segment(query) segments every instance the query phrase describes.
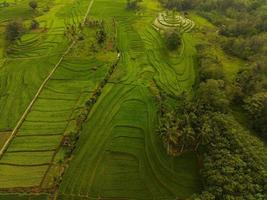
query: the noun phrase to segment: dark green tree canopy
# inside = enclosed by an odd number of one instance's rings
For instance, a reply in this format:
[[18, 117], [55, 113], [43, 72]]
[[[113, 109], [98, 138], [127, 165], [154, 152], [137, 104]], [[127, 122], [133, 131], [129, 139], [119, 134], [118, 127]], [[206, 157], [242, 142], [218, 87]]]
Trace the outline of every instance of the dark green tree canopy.
[[9, 22], [6, 27], [5, 35], [7, 40], [9, 41], [13, 41], [17, 39], [23, 34], [24, 30], [24, 29], [23, 25], [21, 21], [11, 21], [13, 22]]
[[38, 7], [38, 3], [35, 1], [33, 0], [29, 2], [29, 6], [34, 10]]
[[177, 49], [178, 49], [178, 48], [181, 43], [181, 38], [180, 34], [176, 31], [171, 31], [173, 32], [169, 32], [165, 33], [166, 41], [167, 46], [169, 50], [173, 51]]

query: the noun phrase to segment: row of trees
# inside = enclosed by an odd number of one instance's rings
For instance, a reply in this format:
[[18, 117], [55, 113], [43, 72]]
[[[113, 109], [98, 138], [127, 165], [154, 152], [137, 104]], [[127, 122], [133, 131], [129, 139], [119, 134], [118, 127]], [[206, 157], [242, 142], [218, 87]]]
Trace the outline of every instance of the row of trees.
[[225, 40], [222, 40], [222, 45], [227, 52], [243, 59], [253, 59], [260, 52], [266, 55], [267, 51], [265, 47], [267, 46], [267, 34], [265, 34], [267, 30], [267, 14], [258, 10], [265, 2], [264, 0], [256, 0], [258, 1], [251, 0], [247, 1], [241, 0], [214, 0], [210, 1], [202, 0], [161, 0], [162, 3], [167, 9], [183, 11], [191, 9], [196, 10], [200, 14], [219, 27], [219, 32], [221, 35], [226, 37]]

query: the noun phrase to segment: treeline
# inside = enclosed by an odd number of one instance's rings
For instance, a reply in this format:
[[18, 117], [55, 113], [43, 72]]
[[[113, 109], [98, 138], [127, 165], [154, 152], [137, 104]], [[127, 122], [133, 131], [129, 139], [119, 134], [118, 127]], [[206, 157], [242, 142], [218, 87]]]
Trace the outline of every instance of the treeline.
[[247, 1], [241, 0], [214, 0], [210, 1], [202, 0], [161, 0], [162, 4], [169, 9], [175, 9], [181, 11], [189, 10], [192, 9], [198, 11], [198, 13], [206, 18], [211, 22], [219, 27], [219, 32], [221, 35], [226, 37], [226, 40], [222, 40], [222, 44], [225, 50], [230, 53], [243, 59], [253, 59], [253, 57], [258, 56], [259, 52], [262, 52], [261, 55], [266, 55], [267, 35], [266, 33], [267, 29], [267, 13], [261, 12], [260, 13], [259, 8], [266, 2], [263, 0], [256, 0], [258, 1], [251, 0]]
[[266, 162], [266, 151], [263, 143], [253, 136], [238, 123], [231, 114], [230, 101], [227, 90], [228, 86], [222, 79], [206, 79], [200, 83], [196, 93], [192, 99], [183, 94], [177, 100], [175, 109], [168, 107], [168, 97], [162, 94], [161, 115], [159, 133], [160, 133], [168, 153], [174, 156], [178, 156], [187, 151], [194, 151], [198, 154], [203, 166], [200, 169], [203, 185], [202, 193], [193, 196], [189, 200], [253, 200], [266, 200], [267, 189]]
[[187, 151], [195, 151], [199, 156], [202, 162], [201, 173], [203, 184], [203, 189], [201, 194], [197, 194], [189, 199], [191, 200], [267, 200], [267, 183], [266, 164], [267, 158], [266, 149], [263, 143], [242, 127], [232, 114], [232, 106], [241, 106], [246, 110], [250, 117], [250, 122], [252, 126], [264, 135], [266, 132], [266, 110], [267, 106], [266, 91], [266, 60], [264, 59], [255, 62], [251, 62], [238, 73], [236, 79], [232, 84], [225, 80], [225, 75], [223, 71], [221, 60], [216, 56], [216, 52], [212, 52], [209, 43], [197, 46], [199, 66], [198, 70], [199, 78], [193, 97], [183, 94], [176, 99], [176, 104], [175, 109], [169, 105], [170, 99], [165, 93], [161, 94], [160, 107], [160, 119], [159, 132], [169, 155], [178, 156]]
[[[163, 6], [169, 9], [175, 9], [180, 11], [193, 10], [210, 21], [218, 27], [218, 34], [221, 35], [217, 39], [222, 48], [229, 54], [240, 58], [246, 61], [247, 65], [242, 68], [238, 74], [235, 81], [231, 87], [231, 91], [230, 91], [232, 105], [238, 107], [242, 108], [244, 113], [248, 116], [250, 126], [261, 136], [266, 139], [267, 139], [267, 67], [267, 13], [260, 10], [262, 6], [266, 5], [266, 0], [212, 0], [208, 1], [204, 0], [161, 0]], [[200, 72], [200, 79], [203, 80], [210, 78], [222, 78], [223, 75], [221, 65], [215, 56], [211, 57], [208, 53], [206, 55], [202, 54], [201, 66], [205, 66]]]
[[242, 115], [248, 116], [247, 120], [251, 127], [263, 138], [267, 139], [267, 32], [267, 15], [258, 11], [264, 1], [224, 0], [161, 0], [162, 5], [168, 9], [182, 11], [193, 10], [217, 26], [219, 36], [217, 42], [227, 53], [245, 60], [248, 64], [241, 69], [232, 83], [225, 81], [225, 75], [223, 71], [221, 60], [210, 50], [209, 43], [197, 46], [199, 66], [198, 71], [198, 82], [193, 97], [183, 94], [177, 98], [175, 109], [169, 106], [170, 99], [165, 93], [161, 94], [160, 109], [159, 132], [169, 155], [178, 156], [187, 151], [194, 151], [201, 156], [202, 164], [201, 173], [203, 184], [203, 191], [189, 199], [198, 200], [267, 200], [266, 151], [264, 145], [241, 126], [232, 115], [232, 107], [240, 108]]
[[223, 46], [226, 51], [230, 53], [243, 59], [253, 59], [253, 57], [258, 56], [259, 52], [262, 52], [261, 55], [266, 55], [267, 35], [266, 33], [267, 29], [267, 13], [261, 12], [260, 13], [259, 8], [267, 2], [264, 0], [247, 0], [249, 1], [241, 0], [213, 0], [209, 1], [203, 0], [161, 0], [162, 4], [168, 9], [175, 9], [181, 11], [191, 10], [195, 10], [202, 16], [206, 18], [215, 25], [219, 27], [219, 33], [227, 39], [221, 41]]
[[266, 173], [264, 169], [264, 158], [266, 161], [266, 154], [264, 149], [264, 145], [254, 138], [249, 136], [249, 134], [232, 118], [228, 115], [216, 113], [212, 113], [208, 122], [208, 126], [212, 132], [212, 139], [209, 144], [205, 146], [205, 152], [203, 160], [203, 169], [202, 167], [201, 172], [203, 183], [203, 190], [201, 194], [194, 197], [191, 199], [198, 200], [213, 200], [217, 199], [224, 200], [262, 200], [266, 199]]

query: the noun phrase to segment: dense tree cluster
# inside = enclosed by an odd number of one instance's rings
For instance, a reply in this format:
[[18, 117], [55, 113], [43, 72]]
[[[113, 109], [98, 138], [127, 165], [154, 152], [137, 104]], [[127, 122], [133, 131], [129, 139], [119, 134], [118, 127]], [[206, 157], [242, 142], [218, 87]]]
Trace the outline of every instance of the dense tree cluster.
[[199, 75], [200, 81], [205, 81], [209, 79], [212, 79], [219, 80], [224, 78], [224, 75], [222, 65], [220, 61], [216, 55], [214, 55], [213, 51], [210, 51], [210, 48], [211, 49], [209, 45], [198, 45], [197, 48], [198, 53], [199, 69]]
[[267, 102], [266, 96], [267, 88], [267, 58], [261, 58], [260, 60], [256, 61], [248, 66], [241, 69], [238, 74], [234, 83], [233, 84], [233, 104], [236, 106], [240, 106], [244, 108], [245, 112], [248, 116], [249, 119], [248, 124], [261, 136], [267, 140], [267, 106], [266, 102]]
[[256, 93], [251, 96], [247, 97], [244, 101], [245, 102], [244, 107], [248, 114], [251, 121], [252, 128], [254, 128], [260, 135], [266, 139], [267, 139], [267, 92], [259, 92], [261, 93]]
[[5, 32], [6, 40], [10, 42], [15, 40], [19, 38], [20, 38], [20, 36], [24, 33], [25, 29], [21, 21], [12, 21], [7, 24]]
[[196, 101], [189, 102], [182, 94], [180, 101], [183, 101], [182, 105], [178, 105], [176, 109], [169, 109], [163, 104], [161, 110], [161, 115], [159, 132], [162, 137], [168, 153], [172, 155], [179, 155], [187, 151], [193, 150], [197, 150], [200, 145], [204, 145], [209, 143], [210, 138], [212, 134], [210, 127], [207, 126], [210, 119], [210, 112], [219, 112], [223, 113], [227, 112], [229, 102], [224, 91], [224, 84], [222, 80], [216, 80], [210, 79], [206, 82], [202, 82], [199, 87], [196, 97]]
[[210, 138], [209, 128], [201, 121], [205, 121], [209, 119], [208, 115], [199, 115], [199, 112], [195, 112], [197, 108], [196, 104], [189, 103], [185, 103], [184, 105], [174, 110], [169, 110], [163, 107], [162, 109], [159, 132], [162, 138], [168, 154], [175, 156], [181, 155], [185, 152], [190, 151], [196, 151], [199, 145], [207, 144]]
[[[178, 104], [176, 109], [172, 110], [163, 106], [162, 111], [159, 131], [162, 135], [164, 144], [169, 154], [177, 156], [186, 151], [198, 151], [198, 147], [202, 146], [204, 150], [203, 161], [203, 165], [201, 172], [204, 188], [202, 194], [191, 198], [195, 200], [249, 200], [251, 199], [264, 200], [266, 196], [267, 177], [264, 168], [263, 160], [266, 159], [266, 155], [263, 144], [258, 141], [254, 136], [250, 136], [242, 127], [231, 115], [229, 111], [229, 101], [226, 94], [223, 80], [217, 80], [209, 79], [200, 84], [195, 97], [190, 101], [183, 96], [179, 100], [183, 104]], [[263, 100], [261, 94], [261, 104]]]
[[172, 31], [170, 32], [166, 32], [165, 35], [166, 44], [168, 49], [172, 51], [176, 50], [180, 45], [181, 43], [181, 38], [180, 34], [176, 31]]
[[[169, 9], [185, 10], [189, 9], [193, 9], [206, 18], [211, 22], [219, 27], [219, 33], [220, 35], [219, 42], [224, 50], [228, 53], [247, 61], [249, 64], [241, 69], [237, 76], [235, 83], [232, 86], [230, 93], [233, 93], [233, 104], [236, 106], [240, 106], [244, 107], [246, 112], [250, 119], [250, 123], [252, 128], [262, 135], [266, 135], [266, 115], [262, 114], [264, 111], [256, 110], [260, 113], [251, 112], [247, 107], [253, 107], [253, 105], [249, 106], [248, 104], [254, 104], [258, 93], [267, 92], [267, 61], [266, 57], [267, 53], [267, 14], [260, 11], [261, 6], [267, 1], [261, 0], [250, 0], [246, 1], [242, 0], [213, 0], [209, 1], [203, 0], [161, 0], [164, 6]], [[198, 47], [200, 65], [199, 73], [200, 81], [204, 81], [208, 79], [223, 79], [223, 76], [221, 64], [215, 55], [209, 52], [203, 51], [203, 49], [209, 49], [203, 45]], [[253, 115], [258, 117], [256, 119]]]
[[[226, 52], [247, 61], [248, 65], [241, 68], [234, 82], [230, 83], [224, 81], [224, 76], [222, 65], [217, 57], [206, 44], [197, 46], [199, 66], [199, 83], [192, 99], [188, 102], [189, 97], [183, 97], [179, 99], [176, 109], [161, 105], [160, 132], [165, 146], [169, 154], [177, 156], [186, 151], [202, 151], [203, 155], [203, 166], [201, 173], [203, 180], [203, 192], [191, 198], [195, 200], [262, 200], [267, 199], [267, 190], [266, 163], [266, 151], [263, 144], [242, 127], [231, 114], [231, 106], [242, 108], [248, 118], [248, 124], [263, 137], [267, 139], [267, 62], [266, 58], [267, 52], [267, 14], [258, 10], [263, 4], [264, 0], [253, 1], [255, 0], [232, 0], [160, 0], [167, 9], [183, 11], [192, 9], [196, 11], [218, 27], [218, 42]], [[162, 94], [163, 103], [165, 98]]]
[[266, 199], [265, 193], [266, 181], [266, 175], [264, 169], [262, 159], [265, 156], [263, 144], [260, 144], [257, 140], [253, 140], [253, 138], [248, 136], [250, 133], [245, 132], [240, 125], [235, 122], [236, 121], [227, 115], [217, 113], [210, 116], [209, 125], [212, 131], [212, 139], [208, 146], [207, 144], [203, 162], [203, 166], [201, 173], [204, 183], [204, 192], [199, 196], [192, 199], [197, 200], [213, 200], [217, 199], [226, 200], [248, 200], [253, 199], [258, 200], [262, 200]]
[[[169, 154], [174, 156], [178, 156], [187, 151], [194, 151], [203, 153], [201, 173], [203, 184], [203, 189], [201, 194], [197, 194], [190, 199], [196, 200], [263, 200], [267, 198], [267, 178], [265, 170], [266, 151], [263, 143], [253, 136], [241, 126], [231, 114], [230, 109], [231, 100], [228, 89], [230, 86], [223, 79], [223, 74], [221, 70], [217, 73], [215, 69], [220, 69], [220, 63], [216, 56], [206, 51], [210, 47], [203, 45], [198, 47], [200, 69], [199, 67], [200, 82], [192, 99], [183, 94], [177, 101], [177, 105], [175, 109], [164, 106], [165, 95], [161, 95], [163, 102], [161, 106], [161, 112], [159, 132], [163, 138], [163, 142]], [[247, 90], [251, 92], [244, 95], [239, 99], [244, 99], [244, 107], [250, 114], [252, 123], [257, 127], [261, 127], [265, 126], [264, 133], [266, 132], [267, 106], [266, 92], [261, 92], [254, 94], [255, 91], [262, 91], [262, 85], [264, 80], [263, 75], [266, 68], [261, 65], [255, 65], [253, 69], [249, 68], [239, 73], [239, 86], [236, 84], [240, 91]], [[249, 88], [242, 88], [243, 83]], [[251, 87], [257, 89], [250, 91]]]
[[192, 1], [186, 0], [160, 0], [162, 4], [163, 4], [165, 8], [172, 10], [174, 9], [177, 10], [187, 10], [192, 8], [194, 4], [195, 3], [191, 0]]
[[[222, 40], [222, 44], [225, 50], [229, 53], [239, 57], [243, 59], [250, 60], [254, 60], [257, 55], [259, 54], [263, 55], [267, 53], [266, 49], [267, 41], [267, 33], [266, 35], [267, 27], [267, 14], [259, 11], [258, 9], [263, 3], [263, 1], [246, 1], [238, 0], [230, 1], [204, 1], [198, 9], [200, 14], [209, 19], [213, 23], [219, 27], [219, 33], [223, 36], [225, 36], [225, 40]], [[211, 9], [214, 12], [210, 12]]]
[[213, 0], [209, 1], [203, 0], [161, 0], [162, 4], [167, 8], [173, 10], [173, 9], [181, 11], [184, 10], [193, 9], [213, 23], [219, 27], [219, 32], [221, 35], [226, 37], [226, 39], [222, 40], [222, 44], [225, 50], [230, 53], [243, 59], [249, 59], [254, 58], [260, 51], [262, 55], [267, 54], [266, 45], [267, 47], [267, 14], [258, 10], [260, 6], [264, 4], [265, 0], [256, 0], [258, 1], [250, 0], [246, 1], [242, 0]]
[[229, 53], [242, 59], [252, 61], [257, 60], [259, 55], [266, 55], [267, 51], [266, 47], [267, 43], [267, 33], [262, 33], [264, 34], [260, 34], [247, 37], [240, 37], [242, 36], [236, 37], [231, 37], [227, 39], [223, 40], [223, 41], [222, 45], [225, 51]]

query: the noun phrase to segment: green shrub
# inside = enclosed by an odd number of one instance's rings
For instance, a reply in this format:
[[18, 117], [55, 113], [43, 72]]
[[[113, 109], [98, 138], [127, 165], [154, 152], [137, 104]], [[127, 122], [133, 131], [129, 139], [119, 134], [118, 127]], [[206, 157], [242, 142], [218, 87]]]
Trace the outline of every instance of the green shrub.
[[32, 1], [29, 2], [29, 6], [34, 10], [38, 7], [38, 3], [37, 2], [32, 0]]
[[35, 20], [32, 20], [31, 22], [30, 29], [33, 29], [31, 30], [39, 28], [39, 22]]
[[166, 44], [169, 50], [173, 51], [177, 49], [181, 43], [181, 39], [180, 34], [174, 31], [172, 32], [168, 33], [170, 32], [165, 33], [166, 40]]
[[5, 36], [7, 41], [13, 41], [17, 39], [22, 35], [24, 31], [24, 27], [21, 21], [12, 21], [7, 24], [5, 32]]

